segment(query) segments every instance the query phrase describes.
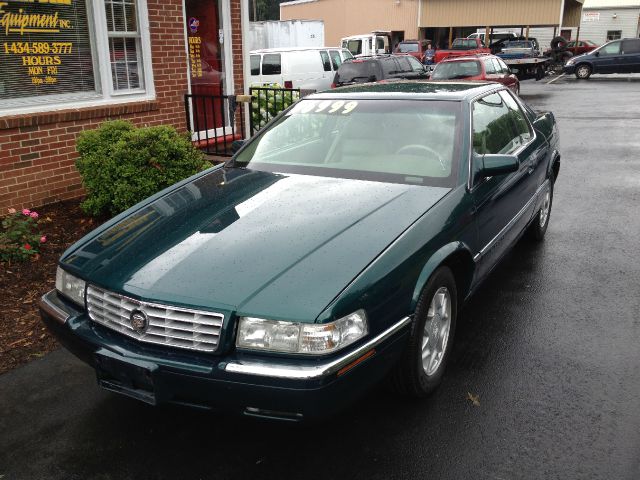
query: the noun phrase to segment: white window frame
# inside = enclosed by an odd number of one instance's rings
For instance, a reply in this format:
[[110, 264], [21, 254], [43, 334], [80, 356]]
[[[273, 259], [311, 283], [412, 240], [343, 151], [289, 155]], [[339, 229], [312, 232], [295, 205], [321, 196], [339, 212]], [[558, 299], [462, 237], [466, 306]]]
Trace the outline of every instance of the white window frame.
[[153, 68], [151, 54], [151, 47], [147, 0], [136, 0], [136, 9], [141, 48], [139, 54], [142, 58], [140, 64], [143, 71], [141, 78], [144, 88], [132, 90], [125, 90], [115, 91], [113, 84], [109, 51], [109, 40], [105, 8], [105, 0], [86, 0], [89, 29], [94, 68], [95, 92], [81, 92], [46, 96], [46, 101], [42, 100], [43, 96], [26, 97], [13, 99], [7, 99], [2, 102], [9, 108], [0, 108], [0, 117], [21, 114], [29, 114], [79, 108], [97, 107], [143, 101], [155, 100], [156, 95], [153, 77]]

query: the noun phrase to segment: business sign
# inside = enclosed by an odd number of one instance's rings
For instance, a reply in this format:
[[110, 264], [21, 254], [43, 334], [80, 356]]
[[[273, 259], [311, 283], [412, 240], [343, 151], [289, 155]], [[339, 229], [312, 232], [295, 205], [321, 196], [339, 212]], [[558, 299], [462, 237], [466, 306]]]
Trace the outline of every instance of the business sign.
[[600, 19], [600, 12], [583, 12], [583, 22], [592, 22], [599, 21]]
[[17, 98], [89, 91], [95, 91], [94, 73], [86, 6], [86, 0], [0, 0], [0, 98]]

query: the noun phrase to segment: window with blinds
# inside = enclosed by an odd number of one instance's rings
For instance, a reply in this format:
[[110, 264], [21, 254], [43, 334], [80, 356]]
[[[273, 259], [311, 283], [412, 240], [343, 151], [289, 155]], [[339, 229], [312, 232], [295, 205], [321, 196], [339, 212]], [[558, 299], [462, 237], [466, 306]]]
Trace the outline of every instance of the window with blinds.
[[27, 97], [50, 96], [62, 94], [96, 91], [96, 83], [86, 0], [34, 0], [29, 2], [0, 2], [0, 99], [18, 99]]
[[140, 55], [140, 35], [138, 25], [136, 4], [134, 0], [104, 0], [107, 23], [107, 32], [109, 40], [109, 54], [113, 87], [114, 91], [133, 90], [143, 88], [142, 62]]

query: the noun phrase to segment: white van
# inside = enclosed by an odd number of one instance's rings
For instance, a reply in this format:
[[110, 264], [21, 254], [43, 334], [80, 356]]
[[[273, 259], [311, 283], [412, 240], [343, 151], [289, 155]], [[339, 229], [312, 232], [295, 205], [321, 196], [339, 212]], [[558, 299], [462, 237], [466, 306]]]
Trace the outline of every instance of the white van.
[[250, 81], [253, 86], [277, 83], [284, 88], [296, 88], [322, 91], [330, 88], [336, 71], [343, 61], [352, 57], [348, 50], [339, 48], [323, 47], [296, 47], [292, 48], [279, 48], [255, 50], [250, 52], [251, 72]]
[[374, 56], [380, 54], [388, 54], [392, 53], [391, 48], [391, 36], [390, 32], [384, 31], [374, 31], [369, 34], [357, 35], [341, 38], [341, 45], [343, 49], [348, 49], [354, 57], [369, 56]]

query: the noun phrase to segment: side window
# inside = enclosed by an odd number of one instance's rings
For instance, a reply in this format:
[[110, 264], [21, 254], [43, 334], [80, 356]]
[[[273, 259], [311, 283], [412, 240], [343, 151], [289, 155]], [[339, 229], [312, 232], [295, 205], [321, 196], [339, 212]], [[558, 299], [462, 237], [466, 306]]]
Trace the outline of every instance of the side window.
[[625, 40], [627, 41], [623, 41], [622, 49], [624, 54], [635, 54], [640, 53], [640, 40]]
[[281, 54], [266, 54], [263, 56], [262, 69], [262, 75], [277, 75], [281, 74]]
[[485, 65], [485, 71], [487, 75], [492, 74], [497, 74], [495, 66], [493, 62], [490, 58], [487, 58], [484, 63]]
[[621, 43], [623, 43], [619, 41], [617, 42], [613, 42], [609, 44], [606, 45], [600, 49], [600, 55], [617, 55], [620, 53]]
[[250, 63], [251, 75], [256, 75], [254, 76], [260, 75], [260, 55], [250, 55]]
[[520, 145], [520, 135], [516, 132], [509, 108], [498, 93], [493, 93], [482, 98], [474, 102], [473, 107], [473, 149], [478, 154], [508, 154], [517, 149]]
[[524, 113], [517, 102], [509, 92], [502, 90], [500, 94], [509, 110], [515, 126], [515, 131], [519, 134], [522, 144], [526, 143], [533, 137], [528, 123]]
[[340, 52], [336, 50], [332, 50], [328, 53], [330, 53], [331, 61], [334, 70], [337, 70], [342, 63], [342, 58], [341, 60]]
[[[382, 68], [383, 74], [383, 78], [385, 78], [389, 75], [397, 74], [400, 69], [396, 62], [395, 58], [385, 58], [380, 60], [380, 64]], [[375, 62], [371, 62], [372, 64]]]
[[501, 73], [508, 74], [510, 73], [509, 67], [499, 58], [496, 59]]
[[411, 66], [413, 71], [416, 72], [420, 73], [424, 72], [424, 68], [422, 64], [416, 58], [412, 56], [408, 56], [407, 59], [409, 62]]
[[349, 50], [352, 54], [353, 55], [358, 55], [362, 54], [362, 41], [360, 40], [349, 40], [347, 44], [348, 51]]
[[346, 60], [352, 58], [353, 58], [353, 56], [349, 50], [345, 49], [343, 49], [342, 52], [343, 59]]
[[400, 57], [400, 55], [397, 59], [399, 67], [399, 69], [397, 73], [412, 73], [413, 71], [411, 64], [410, 64], [408, 59], [406, 56]]
[[320, 51], [320, 55], [322, 62], [324, 71], [331, 71], [331, 63], [329, 58], [329, 54], [325, 51]]

